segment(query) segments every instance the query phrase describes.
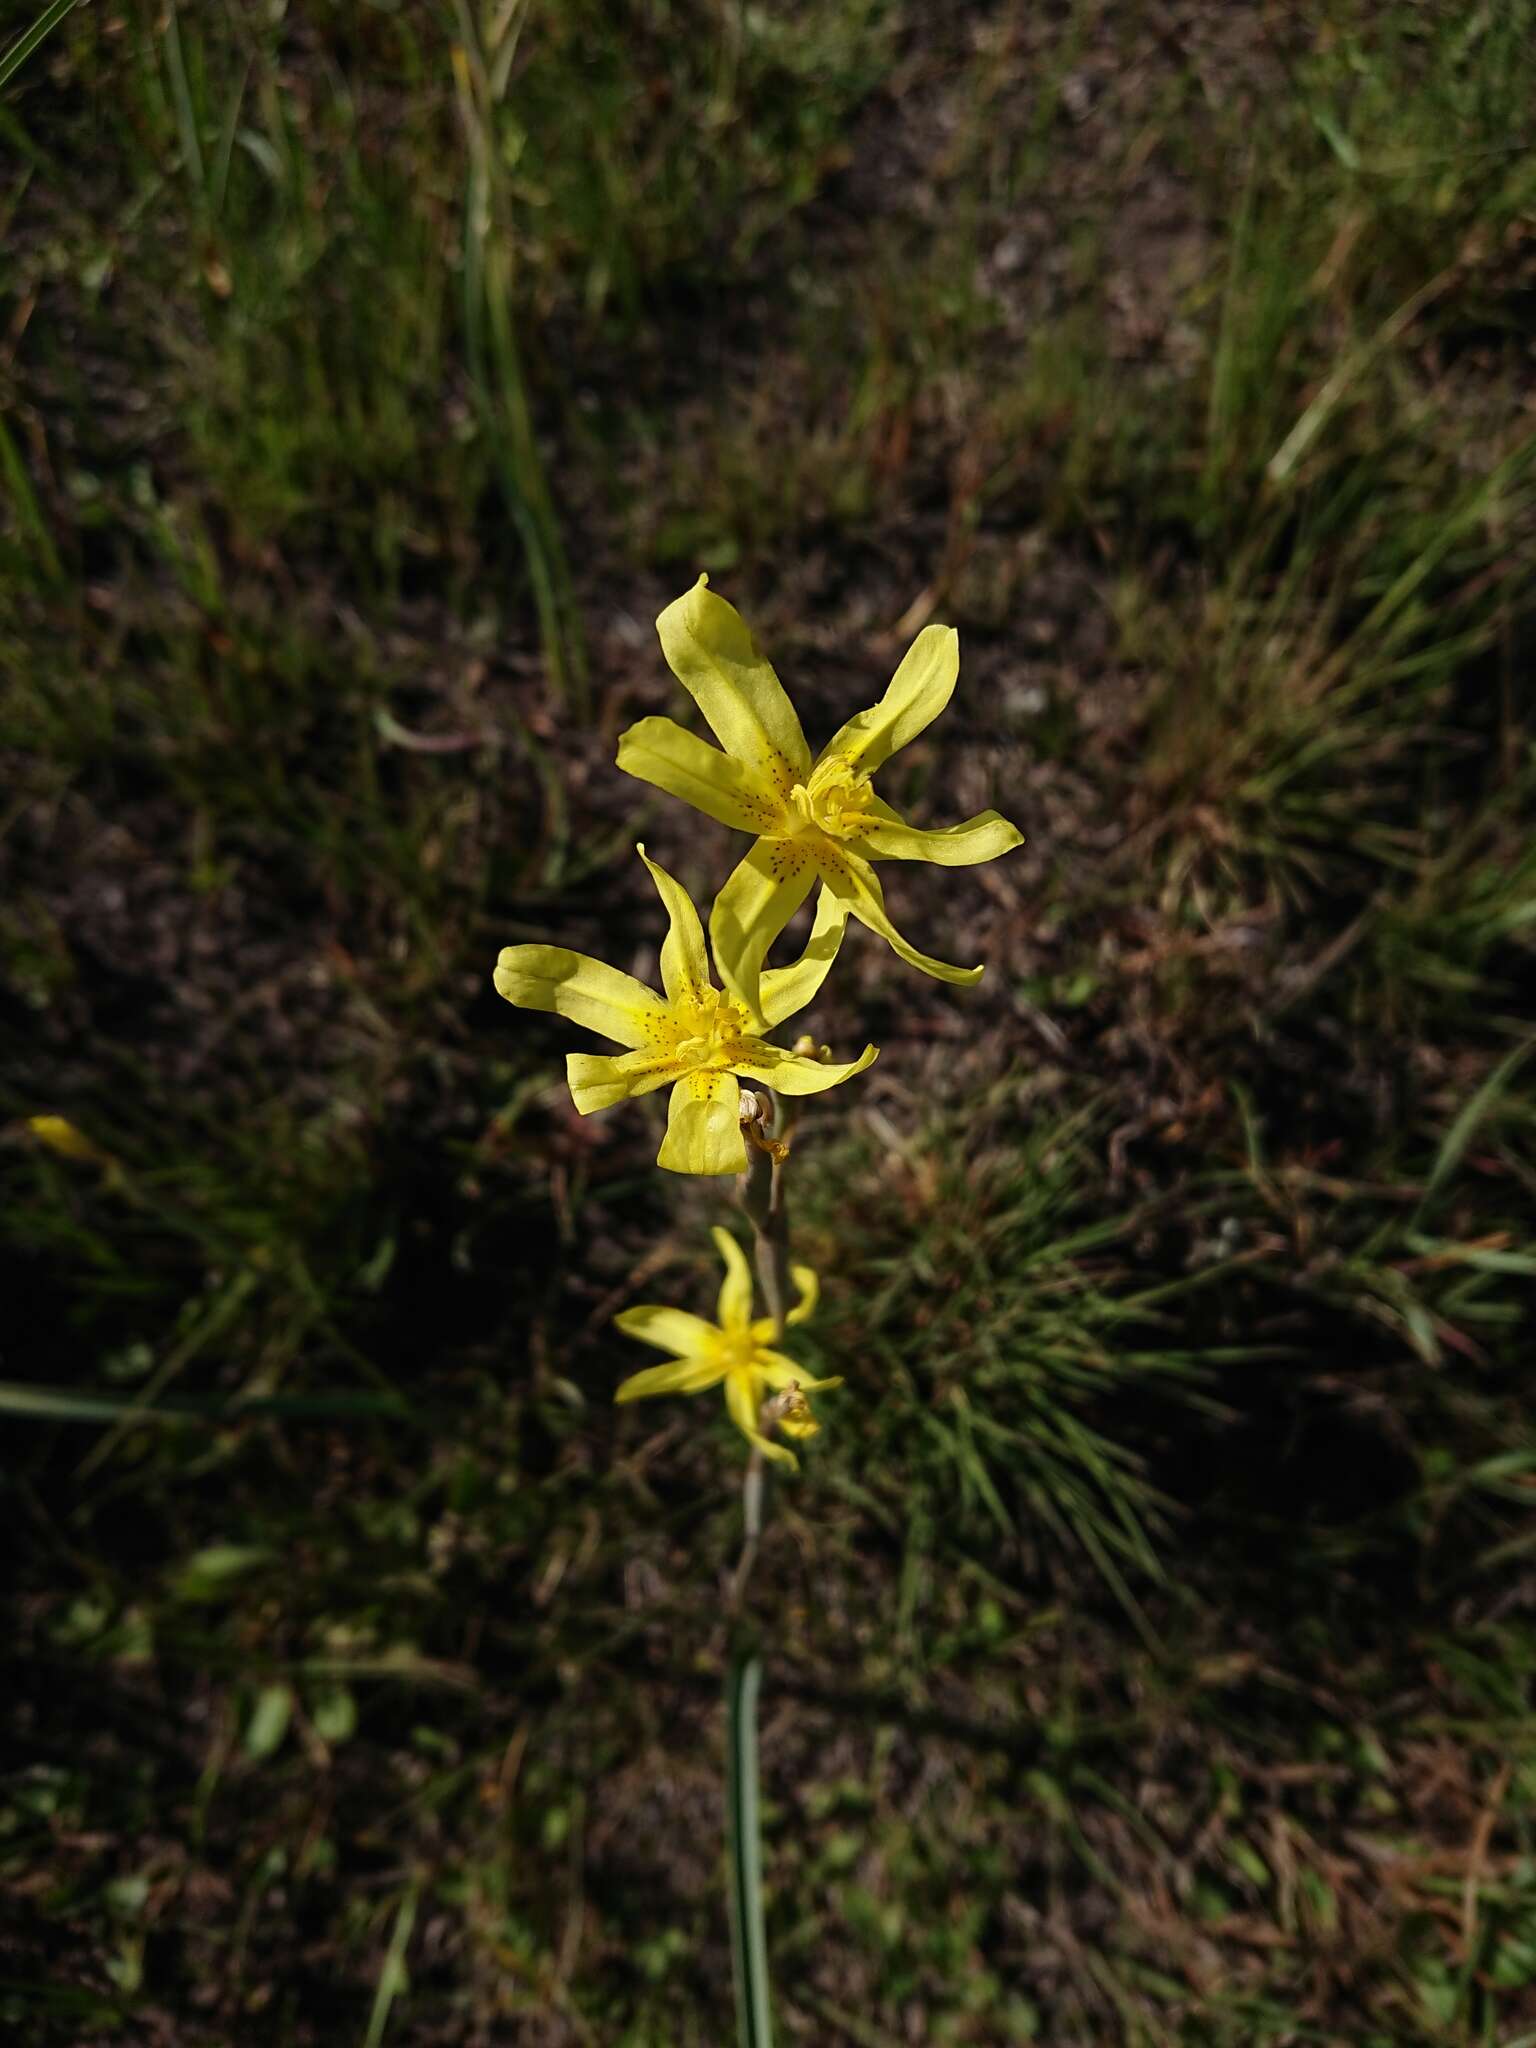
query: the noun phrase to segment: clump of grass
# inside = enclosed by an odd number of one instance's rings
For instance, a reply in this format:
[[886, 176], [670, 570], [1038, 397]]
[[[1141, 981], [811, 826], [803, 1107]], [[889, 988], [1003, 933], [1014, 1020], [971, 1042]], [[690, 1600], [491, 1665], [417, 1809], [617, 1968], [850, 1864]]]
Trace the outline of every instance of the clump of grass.
[[[1101, 1109], [1032, 1113], [1015, 1125], [1003, 1099], [942, 1118], [932, 1129], [903, 1139], [886, 1124], [807, 1181], [809, 1244], [825, 1237], [827, 1266], [843, 1266], [856, 1280], [844, 1317], [825, 1321], [815, 1340], [824, 1358], [841, 1358], [864, 1397], [847, 1443], [851, 1497], [878, 1507], [907, 1547], [903, 1614], [928, 1575], [927, 1549], [937, 1525], [983, 1552], [1029, 1552], [1043, 1535], [1082, 1545], [1117, 1593], [1128, 1598], [1126, 1575], [1156, 1574], [1160, 1505], [1138, 1459], [1106, 1419], [1118, 1395], [1148, 1380], [1187, 1394], [1202, 1378], [1199, 1361], [1175, 1341], [1160, 1349], [1155, 1332], [1163, 1314], [1136, 1280], [1130, 1247], [1148, 1219], [1134, 1212], [1105, 1214], [1095, 1164], [1107, 1134]], [[851, 1183], [879, 1193], [852, 1218], [835, 1191]]]

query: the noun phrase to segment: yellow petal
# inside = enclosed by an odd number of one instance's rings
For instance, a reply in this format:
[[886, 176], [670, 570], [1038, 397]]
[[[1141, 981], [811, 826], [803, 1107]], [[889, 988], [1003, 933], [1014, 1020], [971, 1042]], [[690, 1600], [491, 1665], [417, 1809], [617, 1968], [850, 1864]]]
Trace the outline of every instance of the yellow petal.
[[675, 675], [692, 696], [726, 752], [764, 775], [776, 800], [787, 805], [792, 784], [806, 779], [812, 762], [796, 713], [770, 664], [759, 653], [743, 620], [734, 608], [707, 588], [707, 577], [701, 576], [697, 584], [662, 612], [656, 623], [664, 654]]
[[794, 1360], [769, 1348], [759, 1348], [754, 1358], [753, 1369], [768, 1388], [778, 1391], [793, 1383], [803, 1383], [803, 1371]]
[[609, 1108], [621, 1100], [649, 1093], [676, 1078], [679, 1069], [676, 1061], [643, 1049], [619, 1055], [568, 1054], [566, 1059], [568, 1084], [578, 1114], [587, 1115]]
[[749, 1441], [769, 1459], [797, 1470], [798, 1461], [786, 1447], [772, 1442], [762, 1434], [759, 1425], [760, 1398], [757, 1384], [751, 1372], [731, 1371], [726, 1378], [725, 1387], [727, 1407], [732, 1419]]
[[638, 722], [619, 737], [617, 764], [621, 770], [648, 782], [725, 825], [756, 835], [781, 822], [783, 810], [770, 781], [756, 768], [717, 749], [668, 718], [654, 716]]
[[819, 1280], [815, 1271], [807, 1265], [796, 1263], [791, 1266], [791, 1275], [797, 1290], [798, 1298], [796, 1305], [788, 1311], [785, 1318], [786, 1324], [793, 1326], [804, 1322], [813, 1314], [819, 1299]]
[[842, 1376], [819, 1379], [808, 1378], [801, 1366], [785, 1355], [770, 1349], [760, 1349], [754, 1361], [754, 1368], [766, 1385], [778, 1391], [793, 1383], [806, 1393], [830, 1390], [844, 1385]]
[[668, 1306], [638, 1305], [615, 1316], [615, 1326], [625, 1334], [675, 1355], [686, 1363], [695, 1363], [712, 1350], [716, 1331], [704, 1318]]
[[576, 1024], [629, 1048], [658, 1043], [667, 1013], [661, 998], [634, 978], [589, 957], [562, 948], [544, 945], [521, 945], [501, 950], [493, 981], [498, 993], [517, 1006], [558, 1013]]
[[905, 655], [879, 703], [848, 721], [822, 751], [821, 760], [837, 755], [864, 772], [872, 772], [893, 753], [911, 741], [948, 705], [958, 674], [958, 634], [951, 628], [932, 624], [921, 631]]
[[660, 964], [663, 982], [669, 1002], [697, 1002], [701, 990], [713, 987], [700, 919], [690, 897], [680, 884], [665, 870], [647, 856], [642, 844], [636, 849], [652, 877], [669, 919], [669, 932], [661, 950]]
[[878, 1049], [869, 1044], [855, 1061], [843, 1063], [826, 1063], [754, 1040], [752, 1061], [738, 1061], [735, 1070], [742, 1077], [764, 1083], [783, 1095], [802, 1096], [823, 1092], [864, 1071], [878, 1056]]
[[729, 876], [716, 898], [710, 917], [710, 942], [725, 987], [755, 1015], [760, 1015], [762, 963], [772, 945], [809, 894], [818, 874], [814, 857], [805, 843], [790, 839], [759, 839]]
[[656, 1162], [666, 1170], [710, 1175], [742, 1172], [746, 1165], [746, 1151], [739, 1118], [740, 1087], [732, 1074], [698, 1070], [677, 1081], [671, 1097], [667, 1130]]
[[743, 1249], [727, 1230], [719, 1225], [712, 1228], [712, 1237], [726, 1268], [726, 1274], [718, 1295], [717, 1320], [721, 1328], [738, 1329], [751, 1323], [753, 1304], [753, 1282], [750, 1268]]
[[939, 830], [919, 830], [892, 816], [873, 823], [858, 835], [861, 852], [879, 858], [924, 861], [951, 867], [966, 866], [993, 860], [1023, 843], [1023, 835], [996, 811], [989, 811], [964, 822]]
[[825, 889], [819, 899], [812, 930], [801, 957], [789, 966], [763, 971], [760, 981], [760, 1016], [764, 1029], [770, 1029], [805, 1007], [815, 998], [837, 954], [846, 928], [847, 909]]
[[895, 930], [886, 913], [879, 881], [869, 864], [846, 848], [823, 848], [821, 870], [826, 886], [844, 903], [851, 914], [888, 942], [901, 959], [931, 976], [958, 985], [972, 985], [981, 978], [984, 967], [962, 968], [919, 953]]
[[725, 1368], [708, 1358], [681, 1358], [671, 1362], [643, 1369], [624, 1380], [614, 1394], [615, 1403], [625, 1403], [649, 1396], [672, 1393], [692, 1394], [717, 1384], [724, 1376]]

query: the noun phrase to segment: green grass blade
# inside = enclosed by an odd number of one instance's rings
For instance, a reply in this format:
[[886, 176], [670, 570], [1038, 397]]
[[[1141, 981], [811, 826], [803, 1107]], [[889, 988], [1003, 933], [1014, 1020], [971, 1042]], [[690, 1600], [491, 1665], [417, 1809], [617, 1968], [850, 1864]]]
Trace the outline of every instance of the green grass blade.
[[47, 523], [18, 450], [4, 420], [0, 417], [0, 495], [9, 495], [20, 530], [30, 539], [38, 564], [50, 580], [56, 583], [63, 580], [62, 565], [48, 528]]
[[1536, 1039], [1528, 1039], [1511, 1050], [1481, 1085], [1453, 1121], [1442, 1142], [1434, 1165], [1410, 1226], [1416, 1228], [1439, 1192], [1458, 1168], [1478, 1128], [1500, 1099], [1517, 1069], [1536, 1044]]
[[73, 8], [78, 0], [51, 0], [53, 1], [0, 59], [0, 87], [4, 86], [19, 68]]
[[248, 61], [229, 103], [225, 119], [221, 129], [214, 161], [209, 193], [210, 212], [215, 220], [223, 213], [234, 146], [251, 70], [252, 62]]
[[0, 1414], [58, 1421], [127, 1424], [149, 1421], [217, 1423], [249, 1416], [288, 1416], [292, 1418], [406, 1416], [410, 1409], [402, 1399], [373, 1394], [264, 1395], [207, 1399], [171, 1396], [150, 1400], [69, 1391], [18, 1382], [0, 1382]]
[[420, 1886], [412, 1884], [402, 1897], [396, 1916], [388, 1951], [380, 1973], [363, 2048], [379, 2048], [384, 2038], [392, 2005], [407, 1983], [405, 1957], [417, 1912]]
[[771, 2048], [772, 2032], [768, 1961], [762, 1897], [757, 1712], [762, 1663], [754, 1651], [736, 1654], [727, 1679], [727, 1813], [731, 1936], [740, 2048]]
[[208, 197], [204, 161], [182, 48], [177, 10], [174, 0], [165, 17], [165, 52], [184, 164], [202, 201]]

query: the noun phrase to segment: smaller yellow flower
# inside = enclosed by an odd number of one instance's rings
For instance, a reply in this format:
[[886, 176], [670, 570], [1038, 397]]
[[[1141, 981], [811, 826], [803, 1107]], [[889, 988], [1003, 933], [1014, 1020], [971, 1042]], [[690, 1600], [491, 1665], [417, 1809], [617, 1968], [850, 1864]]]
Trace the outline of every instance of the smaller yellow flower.
[[[871, 1044], [851, 1063], [829, 1063], [768, 1043], [763, 1034], [808, 1004], [818, 991], [841, 945], [847, 913], [835, 902], [821, 906], [801, 958], [789, 966], [762, 974], [755, 1005], [732, 998], [714, 985], [699, 916], [685, 890], [638, 846], [668, 914], [670, 929], [659, 958], [664, 995], [595, 959], [560, 948], [528, 944], [502, 949], [493, 980], [498, 993], [515, 1005], [555, 1012], [626, 1049], [618, 1055], [568, 1054], [567, 1079], [576, 1108], [582, 1116], [670, 1085], [668, 1129], [657, 1158], [664, 1170], [706, 1174], [740, 1173], [748, 1164], [740, 1117], [741, 1080], [764, 1083], [783, 1095], [820, 1093], [863, 1071], [878, 1055]], [[729, 980], [731, 964], [716, 951], [721, 970]]]
[[52, 1114], [39, 1114], [25, 1119], [25, 1128], [34, 1139], [59, 1156], [73, 1162], [95, 1165], [114, 1177], [120, 1170], [115, 1159], [66, 1118]]
[[[771, 1317], [753, 1318], [753, 1282], [744, 1252], [726, 1230], [716, 1225], [711, 1234], [727, 1269], [718, 1299], [716, 1324], [696, 1315], [663, 1306], [636, 1306], [614, 1319], [622, 1331], [673, 1355], [669, 1363], [644, 1369], [622, 1382], [614, 1397], [619, 1404], [657, 1394], [698, 1392], [723, 1382], [728, 1412], [746, 1437], [763, 1455], [794, 1468], [799, 1464], [791, 1450], [768, 1439], [761, 1427], [765, 1405], [771, 1403], [771, 1419], [781, 1430], [803, 1439], [819, 1429], [806, 1395], [841, 1386], [842, 1378], [806, 1379], [792, 1359], [772, 1347], [776, 1331]], [[811, 1267], [796, 1264], [790, 1269], [800, 1298], [784, 1319], [789, 1326], [805, 1321], [814, 1310], [820, 1287]]]

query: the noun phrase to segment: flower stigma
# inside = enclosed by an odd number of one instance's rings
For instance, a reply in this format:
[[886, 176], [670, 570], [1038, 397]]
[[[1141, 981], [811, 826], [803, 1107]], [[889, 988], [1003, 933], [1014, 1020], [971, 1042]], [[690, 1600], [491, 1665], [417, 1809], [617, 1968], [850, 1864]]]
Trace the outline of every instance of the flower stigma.
[[675, 1035], [671, 1051], [698, 1067], [728, 1068], [741, 1059], [749, 1029], [746, 1008], [711, 986], [698, 987], [672, 1005], [669, 1020]]
[[807, 782], [792, 785], [790, 799], [798, 819], [791, 836], [818, 831], [836, 840], [855, 836], [866, 828], [873, 795], [871, 775], [854, 769], [847, 760], [835, 755], [815, 765]]

